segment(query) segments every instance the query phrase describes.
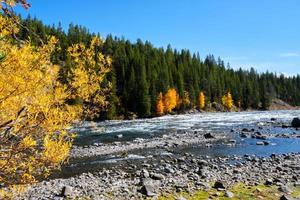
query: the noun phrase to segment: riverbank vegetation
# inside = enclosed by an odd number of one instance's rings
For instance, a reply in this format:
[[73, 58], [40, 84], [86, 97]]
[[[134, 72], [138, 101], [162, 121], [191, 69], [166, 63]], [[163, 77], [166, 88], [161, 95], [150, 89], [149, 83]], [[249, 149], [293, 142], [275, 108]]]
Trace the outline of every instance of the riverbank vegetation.
[[[218, 199], [223, 200], [227, 200], [232, 199], [230, 200], [248, 199], [257, 200], [261, 199], [268, 200], [273, 200], [284, 199], [288, 197], [284, 195], [279, 190], [280, 187], [276, 186], [266, 186], [262, 184], [255, 186], [249, 186], [242, 183], [239, 183], [232, 186], [229, 191], [218, 191], [217, 189], [201, 190], [197, 192], [191, 193], [193, 194], [182, 192], [183, 193], [161, 195], [158, 199], [161, 200], [173, 200], [178, 199], [195, 200]], [[300, 198], [300, 187], [292, 187], [291, 196], [294, 198]]]
[[[53, 64], [51, 57], [57, 46], [57, 38], [47, 36], [39, 46], [34, 46], [30, 40], [19, 39], [18, 35], [21, 26], [18, 18], [13, 15], [12, 9], [17, 3], [28, 9], [30, 5], [25, 1], [10, 1], [0, 1], [1, 8], [0, 21], [0, 144], [0, 186], [12, 186], [34, 182], [37, 177], [47, 177], [52, 170], [59, 168], [64, 161], [68, 158], [73, 136], [69, 131], [72, 121], [95, 117], [103, 107], [107, 106], [106, 96], [111, 88], [110, 83], [105, 80], [105, 76], [111, 69], [111, 59], [98, 51], [103, 43], [100, 38], [95, 37], [91, 38], [89, 45], [75, 44], [69, 46], [66, 52], [71, 61], [73, 67], [65, 77], [69, 82], [60, 81], [61, 66]], [[7, 198], [5, 193], [0, 187], [0, 198]]]
[[[224, 104], [223, 97], [230, 93], [232, 100], [232, 105], [223, 106], [228, 110], [234, 107], [238, 110], [255, 109], [268, 109], [271, 98], [278, 98], [292, 105], [299, 105], [300, 99], [300, 76], [290, 77], [269, 72], [261, 73], [256, 72], [253, 68], [249, 70], [238, 69], [234, 70], [220, 58], [215, 58], [212, 54], [202, 58], [198, 53], [192, 53], [188, 50], [184, 49], [180, 50], [172, 49], [170, 45], [166, 48], [156, 48], [148, 41], [144, 42], [139, 39], [135, 42], [109, 35], [105, 39], [101, 51], [106, 55], [111, 55], [113, 68], [109, 74], [108, 79], [112, 84], [112, 93], [109, 99], [110, 105], [106, 111], [101, 114], [100, 118], [108, 119], [137, 116], [140, 117], [148, 117], [160, 115], [167, 112], [158, 111], [158, 107], [163, 105], [158, 99], [167, 94], [170, 90], [175, 89], [178, 96], [176, 107], [171, 110], [179, 113], [185, 110], [199, 108], [203, 110], [212, 108]], [[53, 35], [59, 39], [59, 48], [52, 55], [52, 62], [64, 66], [60, 72], [60, 77], [62, 82], [68, 82], [68, 74], [74, 67], [68, 54], [68, 47], [75, 43], [82, 43], [85, 45], [89, 45], [93, 36], [98, 34], [88, 32], [88, 28], [78, 25], [70, 24], [69, 29], [65, 32], [60, 25], [56, 26], [51, 26], [45, 25], [36, 18], [29, 17], [22, 20], [22, 25], [28, 28], [21, 28], [18, 37], [24, 39], [32, 38], [31, 41], [35, 46], [39, 46], [42, 41], [35, 39], [34, 34], [37, 34], [44, 42], [48, 35]], [[199, 99], [200, 93], [206, 99], [200, 104]]]

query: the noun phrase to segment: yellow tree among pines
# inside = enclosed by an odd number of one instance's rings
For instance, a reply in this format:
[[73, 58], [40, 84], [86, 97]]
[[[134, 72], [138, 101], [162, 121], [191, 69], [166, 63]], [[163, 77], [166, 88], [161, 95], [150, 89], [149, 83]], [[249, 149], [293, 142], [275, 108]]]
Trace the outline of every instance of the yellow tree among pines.
[[176, 90], [173, 88], [172, 88], [167, 91], [167, 92], [164, 96], [164, 102], [165, 110], [166, 112], [170, 112], [176, 107], [178, 100], [178, 96]]
[[201, 91], [199, 94], [198, 99], [199, 108], [202, 109], [206, 108], [205, 107], [205, 97], [204, 92]]
[[228, 110], [232, 110], [231, 109], [233, 106], [233, 101], [232, 96], [230, 92], [227, 93], [227, 94], [222, 97], [222, 103]]
[[157, 115], [158, 115], [160, 116], [164, 114], [164, 108], [165, 110], [164, 105], [163, 98], [163, 94], [160, 92], [157, 99], [156, 107], [156, 111]]

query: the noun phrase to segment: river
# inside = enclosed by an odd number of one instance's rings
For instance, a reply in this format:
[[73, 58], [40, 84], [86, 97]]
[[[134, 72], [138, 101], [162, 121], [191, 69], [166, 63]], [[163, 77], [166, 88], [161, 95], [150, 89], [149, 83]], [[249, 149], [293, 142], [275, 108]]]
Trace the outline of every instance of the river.
[[95, 171], [101, 168], [120, 167], [123, 165], [140, 162], [146, 159], [170, 154], [174, 155], [178, 154], [189, 153], [208, 157], [219, 156], [217, 157], [251, 154], [261, 157], [268, 156], [274, 153], [279, 154], [294, 152], [300, 152], [300, 138], [292, 138], [272, 137], [268, 138], [270, 145], [257, 145], [257, 139], [251, 138], [243, 138], [239, 137], [238, 130], [246, 128], [272, 135], [281, 134], [300, 134], [300, 131], [292, 128], [283, 128], [277, 124], [289, 124], [293, 118], [300, 116], [300, 110], [294, 110], [290, 111], [264, 111], [242, 112], [220, 113], [207, 113], [176, 115], [170, 115], [156, 118], [131, 120], [117, 120], [98, 122], [86, 122], [75, 128], [78, 134], [74, 144], [77, 146], [88, 147], [92, 145], [106, 144], [129, 143], [137, 139], [143, 139], [145, 140], [157, 137], [162, 137], [166, 134], [172, 132], [182, 132], [191, 131], [199, 133], [206, 132], [210, 132], [215, 134], [222, 133], [228, 134], [230, 138], [235, 140], [235, 145], [229, 145], [223, 141], [215, 142], [209, 149], [204, 145], [199, 145], [195, 144], [166, 150], [165, 148], [153, 148], [129, 151], [124, 157], [121, 153], [117, 154], [77, 159], [71, 159], [69, 164], [63, 168], [59, 175], [64, 177], [89, 171]]

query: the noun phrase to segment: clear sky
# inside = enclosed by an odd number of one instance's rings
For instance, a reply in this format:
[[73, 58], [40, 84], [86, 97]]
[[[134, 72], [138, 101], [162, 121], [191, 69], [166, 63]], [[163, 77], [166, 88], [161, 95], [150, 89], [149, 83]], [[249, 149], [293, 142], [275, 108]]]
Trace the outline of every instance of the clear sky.
[[27, 11], [16, 9], [24, 15], [30, 14], [40, 19], [47, 24], [56, 24], [60, 21], [65, 29], [71, 22], [85, 26], [92, 32], [99, 32], [103, 37], [110, 33], [117, 36], [122, 36], [133, 41], [140, 37], [143, 41], [148, 40], [158, 47], [170, 45], [174, 48], [180, 49], [184, 48], [189, 49], [193, 52], [199, 52], [202, 57], [210, 53], [221, 57], [225, 62], [229, 62], [234, 69], [239, 67], [246, 68], [253, 67], [260, 72], [268, 70], [289, 75], [300, 73], [300, 0], [174, 0], [67, 0], [27, 0], [33, 7]]

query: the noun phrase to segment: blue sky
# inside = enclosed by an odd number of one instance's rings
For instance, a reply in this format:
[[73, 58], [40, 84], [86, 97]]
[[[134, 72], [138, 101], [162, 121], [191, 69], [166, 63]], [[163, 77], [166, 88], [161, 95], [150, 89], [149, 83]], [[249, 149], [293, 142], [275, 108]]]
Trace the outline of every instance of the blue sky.
[[122, 36], [133, 41], [139, 38], [150, 41], [157, 47], [170, 45], [178, 49], [184, 48], [189, 49], [193, 52], [199, 52], [202, 57], [210, 53], [221, 57], [225, 62], [229, 62], [233, 68], [246, 68], [253, 67], [260, 72], [268, 70], [289, 75], [300, 73], [300, 0], [294, 0], [195, 0], [88, 0], [84, 1], [74, 0], [27, 0], [33, 7], [27, 11], [16, 9], [24, 15], [30, 14], [40, 19], [47, 24], [56, 24], [60, 21], [65, 29], [71, 22], [86, 26], [91, 32], [98, 32], [104, 36], [110, 33], [117, 36]]

